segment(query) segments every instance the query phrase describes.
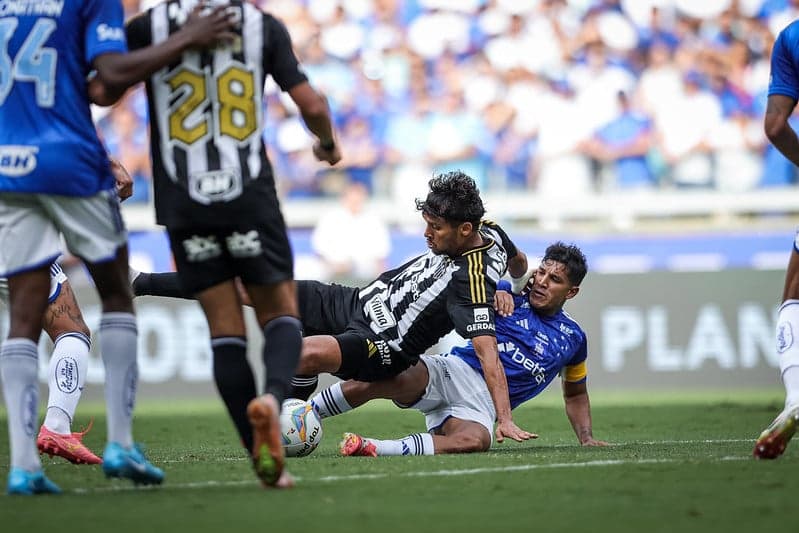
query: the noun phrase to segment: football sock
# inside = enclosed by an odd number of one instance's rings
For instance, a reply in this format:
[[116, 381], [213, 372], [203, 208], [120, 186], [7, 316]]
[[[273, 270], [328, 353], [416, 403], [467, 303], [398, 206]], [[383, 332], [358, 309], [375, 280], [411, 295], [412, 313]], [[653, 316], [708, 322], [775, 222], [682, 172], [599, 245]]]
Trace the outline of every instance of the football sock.
[[55, 341], [53, 350], [49, 365], [48, 380], [49, 393], [46, 416], [43, 425], [52, 431], [61, 434], [69, 434], [71, 430], [71, 424], [85, 384], [90, 346], [90, 339], [85, 335], [78, 332], [62, 334]]
[[316, 390], [318, 383], [318, 376], [298, 376], [293, 376], [290, 382], [291, 388], [290, 397], [302, 399], [307, 401], [311, 394]]
[[151, 295], [154, 296], [178, 298], [190, 299], [194, 299], [194, 295], [185, 290], [182, 285], [179, 277], [176, 272], [155, 273], [145, 273], [143, 272], [138, 274], [131, 284], [135, 296]]
[[248, 451], [252, 449], [253, 437], [252, 427], [247, 417], [247, 405], [256, 395], [256, 388], [252, 370], [247, 359], [247, 342], [245, 337], [219, 337], [210, 339], [213, 353], [213, 374], [217, 389], [227, 408], [229, 414], [237, 430], [243, 444]]
[[31, 340], [24, 338], [8, 338], [0, 348], [0, 375], [7, 414], [10, 445], [10, 466], [30, 471], [41, 470], [41, 465], [35, 439], [38, 416], [38, 384], [37, 380], [38, 362], [38, 354], [37, 345]]
[[138, 336], [135, 314], [121, 312], [108, 312], [102, 314], [99, 331], [100, 347], [105, 369], [105, 395], [107, 414], [107, 438], [109, 442], [115, 442], [127, 448], [133, 444], [132, 429], [132, 415], [135, 402], [138, 375], [137, 358], [137, 342]]
[[[298, 319], [290, 316], [281, 316], [269, 321], [264, 328], [264, 341], [263, 358], [266, 370], [266, 381], [265, 392], [274, 395], [280, 406], [290, 390], [290, 382], [295, 373], [302, 348], [302, 325]], [[307, 396], [303, 399], [307, 400]]]
[[434, 447], [432, 435], [428, 433], [419, 433], [410, 435], [398, 440], [379, 440], [370, 438], [366, 439], [376, 445], [377, 455], [391, 456], [408, 455], [434, 455]]
[[777, 328], [777, 350], [779, 354], [779, 360], [782, 379], [786, 393], [786, 407], [799, 404], [799, 300], [786, 300], [780, 308], [778, 313]]
[[319, 415], [322, 419], [334, 416], [349, 411], [353, 409], [344, 396], [342, 389], [341, 383], [339, 382], [323, 390], [314, 396], [311, 403]]

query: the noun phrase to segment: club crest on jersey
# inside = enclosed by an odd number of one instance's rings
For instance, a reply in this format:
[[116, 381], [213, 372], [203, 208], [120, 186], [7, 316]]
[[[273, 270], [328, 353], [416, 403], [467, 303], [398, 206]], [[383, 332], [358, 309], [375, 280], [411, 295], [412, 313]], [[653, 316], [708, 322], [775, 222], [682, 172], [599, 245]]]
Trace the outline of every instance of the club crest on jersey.
[[229, 201], [236, 198], [242, 194], [242, 181], [240, 173], [233, 169], [222, 169], [213, 171], [191, 174], [188, 178], [189, 193], [193, 200], [206, 205], [215, 202], [220, 202]]
[[18, 145], [4, 145], [0, 147], [0, 174], [11, 177], [18, 177], [26, 175], [33, 171], [37, 165], [37, 157], [38, 147]]

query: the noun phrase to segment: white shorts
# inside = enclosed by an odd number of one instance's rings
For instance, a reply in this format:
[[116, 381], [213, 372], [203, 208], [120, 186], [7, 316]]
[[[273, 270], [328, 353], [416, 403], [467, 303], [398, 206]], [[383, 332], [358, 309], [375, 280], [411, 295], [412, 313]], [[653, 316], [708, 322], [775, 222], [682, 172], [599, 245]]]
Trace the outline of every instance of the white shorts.
[[[52, 263], [50, 269], [50, 278], [51, 282], [50, 293], [48, 297], [48, 303], [51, 304], [57, 299], [61, 291], [62, 284], [68, 279], [58, 263]], [[0, 302], [7, 306], [8, 304], [8, 285], [7, 278], [0, 278]]]
[[425, 415], [426, 426], [429, 432], [438, 428], [450, 417], [479, 423], [486, 428], [493, 441], [493, 429], [496, 416], [494, 404], [484, 379], [479, 373], [457, 356], [445, 355], [422, 355], [421, 360], [427, 367], [429, 374], [429, 382], [422, 398], [410, 407], [419, 410]]
[[0, 275], [6, 276], [36, 268], [53, 262], [62, 252], [61, 234], [70, 252], [92, 263], [113, 259], [119, 247], [126, 243], [127, 233], [121, 216], [118, 198], [114, 191], [103, 191], [91, 197], [75, 197], [35, 194], [3, 193], [0, 197]]

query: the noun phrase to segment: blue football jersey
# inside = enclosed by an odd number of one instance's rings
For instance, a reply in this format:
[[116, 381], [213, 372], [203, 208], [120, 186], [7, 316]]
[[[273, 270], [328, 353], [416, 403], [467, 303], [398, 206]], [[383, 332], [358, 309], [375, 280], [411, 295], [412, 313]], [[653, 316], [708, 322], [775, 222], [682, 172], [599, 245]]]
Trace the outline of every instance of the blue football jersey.
[[781, 31], [774, 44], [771, 57], [771, 67], [768, 90], [768, 95], [778, 94], [790, 97], [799, 101], [799, 20], [793, 22]]
[[[570, 382], [583, 382], [586, 378], [587, 337], [581, 327], [563, 311], [551, 317], [539, 315], [532, 310], [526, 296], [514, 296], [515, 310], [510, 317], [496, 316], [495, 322], [499, 356], [507, 377], [511, 409], [541, 393], [563, 369], [563, 379]], [[474, 369], [483, 374], [479, 359], [470, 341], [466, 346], [454, 348], [451, 354], [462, 359]], [[508, 291], [509, 285], [503, 281], [496, 289]]]
[[106, 153], [97, 135], [91, 117], [87, 86], [87, 78], [94, 58], [107, 52], [127, 52], [123, 22], [123, 10], [120, 0], [4, 0], [0, 5], [0, 134], [0, 191], [39, 193], [75, 196], [88, 196], [113, 187], [114, 183]]

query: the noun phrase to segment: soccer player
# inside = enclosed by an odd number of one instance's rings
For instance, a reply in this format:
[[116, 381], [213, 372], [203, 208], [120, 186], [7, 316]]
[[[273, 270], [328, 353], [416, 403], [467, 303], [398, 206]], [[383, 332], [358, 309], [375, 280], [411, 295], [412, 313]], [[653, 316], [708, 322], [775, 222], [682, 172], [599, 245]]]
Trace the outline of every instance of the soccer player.
[[[799, 230], [797, 232], [787, 269], [781, 305], [778, 314], [776, 333], [776, 347], [779, 354], [781, 376], [786, 393], [784, 409], [760, 435], [756, 442], [753, 452], [755, 458], [774, 459], [781, 455], [795, 432], [799, 423], [799, 346], [796, 336], [799, 331]], [[799, 138], [788, 122], [799, 98], [799, 21], [794, 21], [780, 32], [774, 44], [771, 56], [771, 69], [767, 105], [764, 122], [766, 136], [780, 152], [795, 165], [799, 165]]]
[[425, 237], [430, 251], [382, 275], [362, 289], [313, 283], [303, 285], [299, 293], [300, 311], [306, 334], [292, 396], [307, 399], [316, 386], [316, 376], [322, 372], [329, 372], [341, 378], [372, 382], [396, 376], [419, 361], [420, 355], [453, 329], [472, 342], [497, 414], [496, 436], [500, 442], [506, 436], [520, 441], [530, 438], [531, 434], [517, 427], [512, 419], [506, 379], [499, 361], [495, 334], [493, 301], [497, 282], [507, 269], [514, 278], [522, 277], [527, 269], [527, 260], [499, 226], [481, 221], [486, 210], [473, 179], [458, 170], [437, 176], [429, 182], [430, 190], [425, 200], [416, 202], [426, 223]]
[[[587, 340], [584, 331], [563, 309], [564, 303], [575, 296], [587, 271], [586, 259], [578, 247], [557, 242], [548, 247], [540, 265], [533, 275], [529, 293], [512, 296], [508, 282], [500, 281], [496, 295], [498, 314], [496, 325], [500, 360], [507, 378], [512, 408], [538, 395], [561, 372], [566, 413], [581, 446], [604, 446], [608, 443], [593, 438], [589, 398], [586, 383]], [[412, 407], [425, 413], [428, 433], [413, 434], [397, 440], [377, 440], [346, 432], [339, 448], [343, 455], [361, 456], [463, 453], [487, 451], [491, 445], [495, 412], [474, 343], [470, 343], [442, 355], [423, 355], [420, 363], [391, 379], [369, 383], [357, 381], [339, 382], [316, 395], [312, 402], [322, 418], [337, 415], [355, 408], [373, 398], [389, 398], [402, 408]]]
[[[267, 74], [294, 100], [308, 129], [317, 137], [312, 151], [318, 160], [334, 165], [340, 158], [326, 99], [309, 84], [293, 52], [290, 37], [283, 23], [248, 2], [221, 2], [236, 22], [234, 42], [207, 52], [186, 52], [179, 60], [146, 80], [150, 118], [157, 222], [167, 228], [181, 286], [198, 299], [208, 321], [212, 344], [214, 380], [242, 441], [251, 455], [255, 471], [264, 486], [283, 488], [293, 484], [285, 469], [279, 422], [280, 406], [289, 389], [302, 345], [301, 325], [298, 316], [291, 250], [275, 189], [274, 179], [263, 141], [263, 88]], [[155, 6], [127, 23], [128, 44], [133, 49], [161, 42], [181, 26], [193, 1], [168, 1]], [[257, 397], [253, 374], [246, 357], [246, 330], [236, 278], [242, 282], [264, 335], [265, 393]]]
[[[221, 9], [202, 17], [196, 12], [182, 34], [158, 47], [127, 55], [121, 2], [114, 0], [87, 0], [83, 2], [7, 2], [0, 19], [0, 164], [0, 275], [8, 278], [10, 323], [8, 337], [0, 349], [0, 375], [8, 415], [10, 462], [7, 490], [8, 494], [60, 493], [60, 489], [43, 474], [35, 440], [38, 398], [37, 375], [37, 344], [48, 304], [51, 264], [61, 253], [62, 235], [69, 250], [84, 261], [96, 285], [102, 303], [101, 350], [105, 364], [108, 437], [103, 466], [106, 476], [128, 478], [137, 483], [161, 483], [164, 473], [150, 464], [133, 441], [131, 420], [136, 386], [136, 325], [127, 273], [127, 243], [109, 160], [94, 130], [89, 105], [90, 94], [100, 103], [110, 103], [143, 76], [178, 57], [186, 47], [212, 45], [225, 36], [231, 20]], [[87, 89], [86, 77], [92, 69], [95, 74]]]
[[[71, 424], [84, 387], [91, 345], [90, 331], [84, 320], [68, 278], [57, 262], [50, 265], [50, 291], [47, 309], [42, 326], [54, 344], [48, 370], [48, 399], [46, 415], [36, 440], [39, 452], [60, 456], [75, 464], [99, 464], [103, 461], [83, 444], [82, 439], [92, 426], [81, 432], [71, 432]], [[117, 195], [122, 202], [132, 195], [133, 180], [121, 164], [111, 157], [110, 162], [116, 182]], [[0, 277], [0, 301], [8, 305], [8, 280]]]
[[[493, 298], [497, 282], [507, 268], [518, 292], [529, 278], [527, 259], [498, 225], [480, 220], [486, 212], [473, 179], [458, 170], [432, 178], [426, 201], [418, 201], [417, 206], [426, 222], [425, 236], [430, 250], [395, 269], [386, 272], [362, 289], [312, 281], [298, 282], [299, 311], [304, 333], [300, 363], [291, 396], [307, 399], [317, 386], [319, 372], [330, 372], [344, 379], [371, 381], [393, 377], [417, 362], [421, 354], [453, 329], [472, 341], [485, 373], [485, 380], [496, 408], [498, 421], [496, 433], [499, 442], [506, 436], [520, 441], [530, 438], [531, 434], [517, 427], [512, 420], [506, 380], [498, 356], [494, 328]], [[135, 295], [186, 297], [186, 293], [169, 273], [139, 274], [132, 282]]]
[[[41, 453], [60, 456], [75, 464], [99, 464], [103, 461], [82, 443], [82, 438], [88, 430], [73, 433], [70, 427], [84, 386], [91, 344], [90, 331], [83, 319], [81, 311], [66, 275], [57, 263], [50, 265], [50, 291], [47, 308], [43, 322], [43, 328], [53, 342], [53, 349], [48, 371], [49, 394], [46, 415], [36, 440], [37, 447]], [[8, 287], [6, 278], [0, 278], [0, 301], [8, 305]]]

